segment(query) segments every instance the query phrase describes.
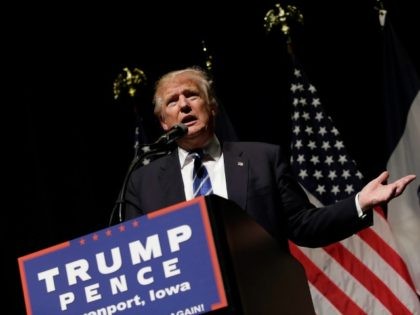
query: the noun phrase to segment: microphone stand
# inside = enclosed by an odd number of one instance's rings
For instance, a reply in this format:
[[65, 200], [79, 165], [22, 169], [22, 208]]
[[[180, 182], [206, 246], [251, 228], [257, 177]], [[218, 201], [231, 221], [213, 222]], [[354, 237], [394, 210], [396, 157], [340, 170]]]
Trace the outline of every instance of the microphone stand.
[[149, 164], [153, 160], [166, 155], [170, 154], [175, 146], [175, 141], [170, 141], [165, 143], [158, 143], [148, 144], [141, 146], [141, 154], [136, 154], [130, 164], [127, 172], [124, 179], [123, 183], [112, 211], [109, 222], [110, 227], [113, 223], [115, 213], [118, 213], [118, 224], [124, 221], [123, 213], [125, 209], [125, 205], [126, 203], [125, 198], [128, 182], [134, 170], [141, 166]]

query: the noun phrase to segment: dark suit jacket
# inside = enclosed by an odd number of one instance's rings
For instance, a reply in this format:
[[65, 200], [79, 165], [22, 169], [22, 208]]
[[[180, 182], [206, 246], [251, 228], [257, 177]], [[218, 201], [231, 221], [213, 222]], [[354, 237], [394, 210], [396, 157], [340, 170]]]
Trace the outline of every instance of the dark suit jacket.
[[[283, 245], [287, 246], [287, 238], [299, 245], [310, 247], [324, 246], [345, 238], [372, 224], [372, 215], [371, 211], [363, 219], [358, 217], [354, 197], [343, 200], [333, 205], [317, 208], [312, 205], [299, 185], [293, 178], [287, 161], [279, 146], [265, 143], [249, 142], [224, 142], [222, 146], [224, 157], [226, 180], [229, 199], [236, 203], [261, 225]], [[142, 214], [157, 210], [185, 200], [184, 189], [177, 149], [173, 153], [138, 169], [133, 173], [127, 189], [125, 218], [130, 219]]]

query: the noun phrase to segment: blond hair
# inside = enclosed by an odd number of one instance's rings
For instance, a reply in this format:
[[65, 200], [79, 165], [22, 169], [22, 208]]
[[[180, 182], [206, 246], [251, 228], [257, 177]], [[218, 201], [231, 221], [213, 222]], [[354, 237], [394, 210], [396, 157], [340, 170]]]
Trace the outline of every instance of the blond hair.
[[214, 91], [212, 85], [212, 81], [208, 74], [204, 70], [196, 66], [192, 66], [194, 67], [189, 67], [179, 70], [172, 71], [163, 75], [155, 84], [155, 91], [153, 99], [154, 107], [154, 111], [155, 115], [159, 117], [161, 113], [162, 109], [163, 101], [161, 97], [158, 93], [160, 87], [177, 76], [186, 73], [190, 73], [193, 75], [191, 77], [195, 80], [199, 87], [202, 92], [203, 92], [207, 102], [211, 106], [217, 106], [217, 102]]

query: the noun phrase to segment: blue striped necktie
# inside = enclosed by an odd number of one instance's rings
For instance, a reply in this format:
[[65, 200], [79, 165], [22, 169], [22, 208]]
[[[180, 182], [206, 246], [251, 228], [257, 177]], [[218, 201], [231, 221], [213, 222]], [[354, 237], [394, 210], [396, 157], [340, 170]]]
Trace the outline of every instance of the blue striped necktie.
[[209, 175], [206, 168], [202, 162], [203, 154], [203, 150], [196, 150], [189, 153], [194, 158], [193, 181], [193, 196], [196, 197], [200, 195], [210, 195], [213, 191]]

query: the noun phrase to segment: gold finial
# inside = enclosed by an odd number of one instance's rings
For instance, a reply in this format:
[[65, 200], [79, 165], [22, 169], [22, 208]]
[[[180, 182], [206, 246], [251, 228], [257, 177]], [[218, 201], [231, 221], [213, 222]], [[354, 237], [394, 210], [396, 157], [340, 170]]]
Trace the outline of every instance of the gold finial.
[[202, 49], [204, 53], [205, 57], [205, 65], [208, 72], [211, 72], [213, 64], [212, 57], [209, 53], [205, 42], [206, 41], [202, 40]]
[[384, 27], [385, 23], [385, 22], [387, 11], [384, 7], [383, 2], [380, 0], [378, 0], [376, 1], [378, 5], [374, 7], [378, 12], [379, 22], [382, 28]]
[[122, 73], [118, 74], [117, 78], [114, 80], [113, 87], [114, 98], [115, 100], [119, 98], [123, 92], [127, 93], [129, 97], [134, 97], [138, 91], [138, 88], [146, 83], [146, 77], [144, 73], [141, 69], [137, 68], [131, 70], [125, 66]]
[[281, 26], [281, 30], [287, 37], [290, 42], [290, 29], [289, 25], [290, 19], [292, 19], [302, 24], [303, 24], [303, 16], [297, 7], [288, 4], [284, 10], [278, 2], [275, 6], [277, 8], [269, 10], [266, 14], [264, 18], [264, 26], [267, 32], [270, 32], [274, 26], [279, 25]]

